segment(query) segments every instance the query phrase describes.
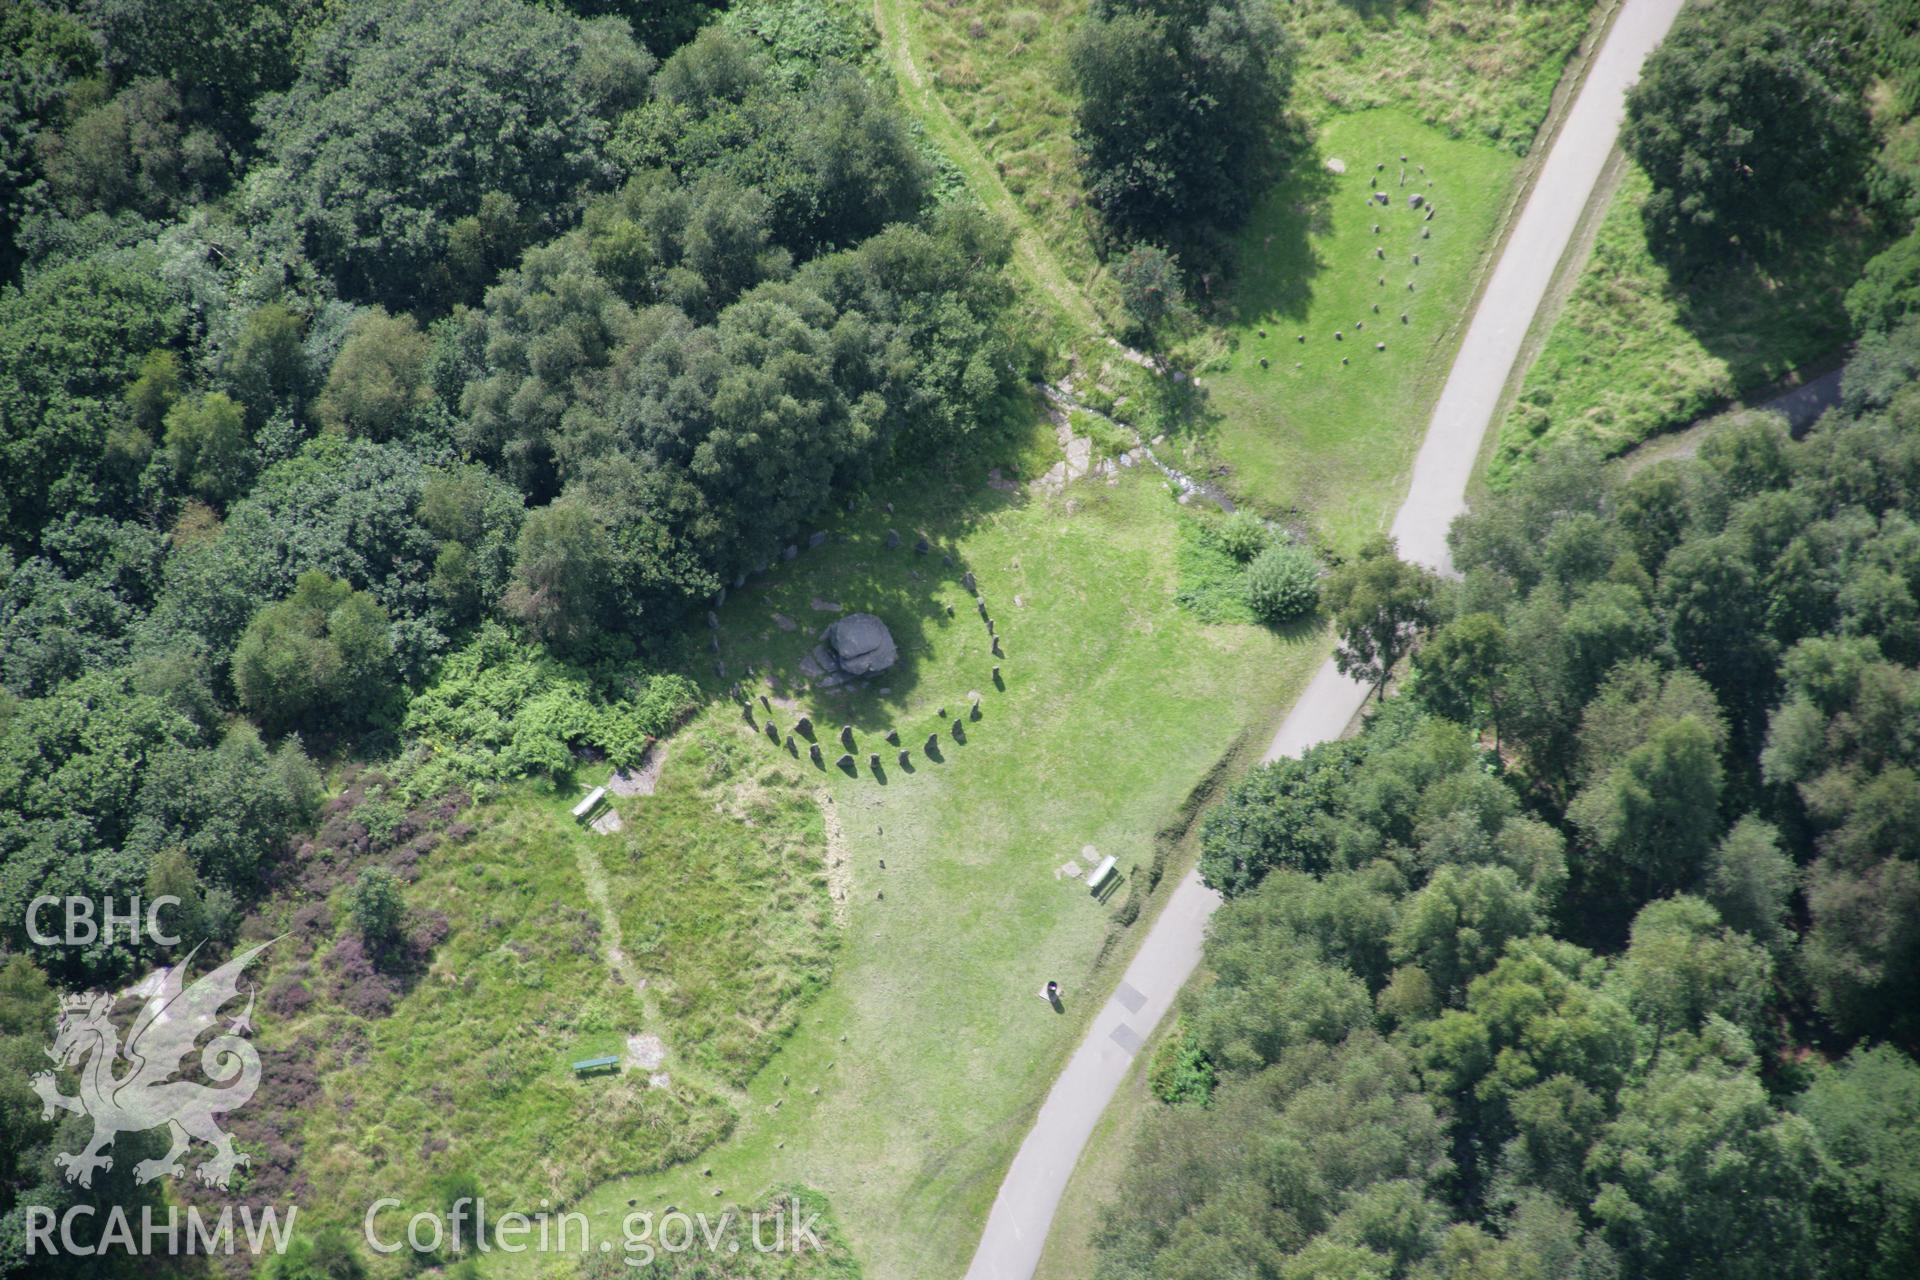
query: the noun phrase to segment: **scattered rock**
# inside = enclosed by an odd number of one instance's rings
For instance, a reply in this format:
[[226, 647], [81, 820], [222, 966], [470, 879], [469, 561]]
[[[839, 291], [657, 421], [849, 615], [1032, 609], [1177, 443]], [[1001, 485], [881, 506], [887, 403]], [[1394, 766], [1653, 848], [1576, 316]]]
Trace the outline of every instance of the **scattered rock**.
[[809, 536], [807, 544], [809, 549], [817, 549], [828, 541], [828, 534], [824, 531], [816, 531]]
[[628, 1037], [626, 1042], [629, 1061], [637, 1068], [648, 1071], [656, 1070], [665, 1063], [666, 1047], [659, 1036], [648, 1033]]
[[772, 616], [773, 623], [782, 631], [791, 632], [797, 629], [798, 623], [791, 617], [781, 612], [776, 611]]
[[791, 561], [797, 558], [799, 551], [798, 545], [789, 544], [782, 549], [781, 555], [782, 561]]

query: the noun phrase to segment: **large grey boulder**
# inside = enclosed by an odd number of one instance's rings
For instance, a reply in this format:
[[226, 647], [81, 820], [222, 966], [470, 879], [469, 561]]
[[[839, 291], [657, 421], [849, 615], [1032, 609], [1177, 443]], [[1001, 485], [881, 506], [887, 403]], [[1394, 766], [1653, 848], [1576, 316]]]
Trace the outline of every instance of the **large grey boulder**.
[[885, 624], [871, 613], [853, 613], [840, 618], [825, 630], [822, 636], [824, 656], [831, 659], [831, 669], [847, 676], [865, 676], [889, 670], [897, 660], [897, 648]]

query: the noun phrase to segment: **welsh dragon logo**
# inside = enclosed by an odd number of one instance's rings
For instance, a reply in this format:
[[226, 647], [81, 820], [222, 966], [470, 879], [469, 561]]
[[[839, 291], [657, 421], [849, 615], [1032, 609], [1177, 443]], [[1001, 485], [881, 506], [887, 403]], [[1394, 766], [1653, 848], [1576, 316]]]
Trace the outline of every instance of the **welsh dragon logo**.
[[[246, 1008], [200, 1050], [201, 1067], [209, 1079], [229, 1086], [218, 1089], [192, 1081], [172, 1079], [203, 1034], [216, 1028], [221, 1008], [239, 997], [239, 978], [268, 943], [240, 954], [189, 985], [185, 976], [197, 947], [173, 967], [159, 970], [124, 992], [69, 997], [63, 1001], [54, 1044], [47, 1052], [57, 1067], [80, 1066], [79, 1097], [60, 1094], [52, 1070], [36, 1074], [31, 1083], [43, 1102], [43, 1118], [51, 1118], [56, 1108], [88, 1116], [95, 1122], [91, 1140], [81, 1153], [55, 1153], [67, 1180], [89, 1188], [95, 1171], [112, 1169], [112, 1156], [105, 1154], [117, 1135], [167, 1126], [172, 1146], [161, 1158], [141, 1161], [134, 1168], [135, 1182], [143, 1184], [161, 1176], [184, 1176], [181, 1160], [195, 1138], [216, 1149], [195, 1171], [201, 1182], [226, 1189], [235, 1169], [249, 1162], [214, 1118], [242, 1107], [256, 1091], [261, 1073], [258, 1052], [244, 1036], [250, 1032], [254, 992], [248, 991]], [[121, 997], [144, 997], [145, 1002], [129, 1028], [124, 1049], [109, 1014]]]

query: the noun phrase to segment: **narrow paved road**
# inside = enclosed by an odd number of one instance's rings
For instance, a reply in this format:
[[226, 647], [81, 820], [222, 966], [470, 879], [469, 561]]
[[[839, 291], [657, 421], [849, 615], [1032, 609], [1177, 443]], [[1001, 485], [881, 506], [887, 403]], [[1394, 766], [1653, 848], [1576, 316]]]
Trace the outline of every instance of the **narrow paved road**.
[[[1681, 0], [1627, 0], [1586, 76], [1509, 239], [1463, 340], [1417, 456], [1409, 492], [1392, 525], [1402, 556], [1440, 570], [1451, 568], [1445, 536], [1452, 519], [1464, 510], [1466, 489], [1480, 447], [1527, 331], [1618, 135], [1627, 90], [1679, 11]], [[1207, 921], [1220, 900], [1190, 872], [1176, 889], [1120, 982], [1045, 1100], [998, 1193], [966, 1280], [1029, 1280], [1037, 1266], [1055, 1211], [1085, 1143], [1137, 1054], [1199, 961]], [[1266, 758], [1298, 754], [1317, 742], [1339, 736], [1363, 704], [1367, 691], [1326, 664], [1318, 671], [1279, 729]]]

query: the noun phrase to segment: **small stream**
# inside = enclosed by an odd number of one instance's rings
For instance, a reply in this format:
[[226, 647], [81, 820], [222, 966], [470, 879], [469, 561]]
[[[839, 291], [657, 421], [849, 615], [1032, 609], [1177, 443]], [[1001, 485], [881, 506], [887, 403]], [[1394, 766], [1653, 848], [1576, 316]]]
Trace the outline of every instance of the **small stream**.
[[1232, 499], [1215, 485], [1194, 478], [1162, 459], [1136, 429], [1081, 402], [1063, 386], [1042, 382], [1038, 388], [1048, 403], [1063, 411], [1078, 411], [1115, 426], [1133, 438], [1140, 453], [1171, 481], [1181, 493], [1183, 501], [1195, 496], [1213, 504], [1224, 513], [1232, 513], [1236, 508]]

